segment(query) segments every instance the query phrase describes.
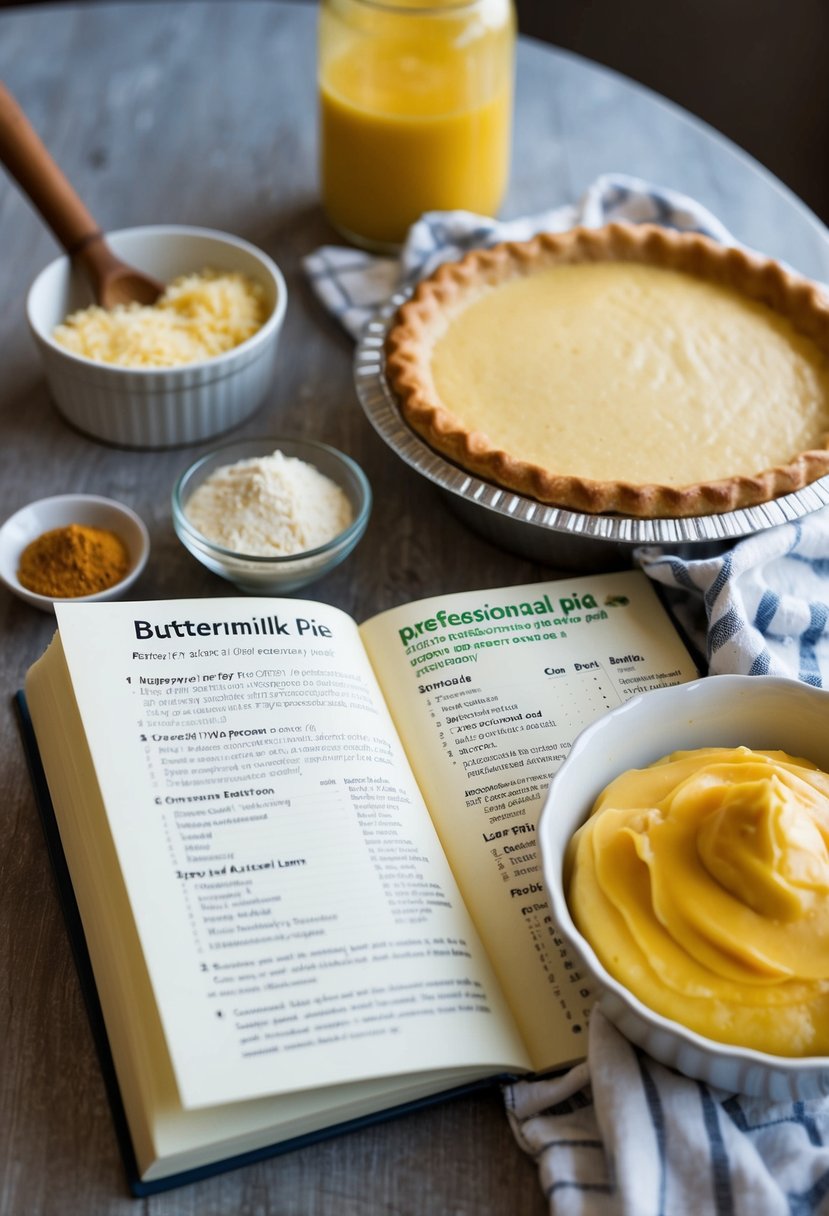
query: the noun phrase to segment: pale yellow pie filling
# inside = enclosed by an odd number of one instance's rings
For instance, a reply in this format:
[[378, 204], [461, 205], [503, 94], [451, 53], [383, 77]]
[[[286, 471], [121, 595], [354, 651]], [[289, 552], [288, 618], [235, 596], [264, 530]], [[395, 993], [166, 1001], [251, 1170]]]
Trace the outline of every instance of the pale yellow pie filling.
[[758, 472], [789, 461], [799, 453], [822, 446], [829, 431], [829, 368], [825, 355], [783, 317], [732, 289], [674, 271], [643, 264], [602, 262], [558, 266], [487, 289], [453, 318], [432, 351], [431, 369], [438, 396], [469, 432], [480, 432], [513, 457], [573, 477], [679, 486]]

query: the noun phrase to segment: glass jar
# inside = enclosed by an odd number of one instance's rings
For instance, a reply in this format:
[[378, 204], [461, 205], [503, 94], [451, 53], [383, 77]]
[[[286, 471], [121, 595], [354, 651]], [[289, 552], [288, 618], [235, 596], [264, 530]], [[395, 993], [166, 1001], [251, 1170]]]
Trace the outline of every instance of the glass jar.
[[513, 0], [321, 0], [319, 27], [320, 146], [322, 199], [328, 218], [346, 239], [374, 250], [394, 250], [403, 240], [409, 227], [424, 211], [462, 209], [493, 216], [500, 205], [508, 180], [511, 135], [515, 21]]

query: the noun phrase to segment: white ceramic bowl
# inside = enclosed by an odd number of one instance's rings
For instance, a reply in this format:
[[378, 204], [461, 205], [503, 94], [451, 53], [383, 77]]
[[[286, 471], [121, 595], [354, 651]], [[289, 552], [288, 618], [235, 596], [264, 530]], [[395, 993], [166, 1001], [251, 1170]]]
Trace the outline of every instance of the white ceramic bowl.
[[539, 823], [539, 840], [546, 884], [556, 925], [575, 957], [579, 958], [597, 987], [600, 1007], [630, 1040], [642, 1046], [650, 1055], [688, 1075], [726, 1089], [779, 1100], [808, 1098], [829, 1093], [829, 1057], [788, 1058], [730, 1046], [710, 1040], [650, 1010], [607, 972], [593, 950], [575, 926], [567, 905], [561, 875], [568, 841], [588, 815], [596, 797], [611, 780], [627, 768], [643, 767], [673, 751], [709, 746], [739, 746], [783, 750], [808, 759], [829, 772], [829, 692], [792, 680], [758, 676], [716, 676], [643, 694], [601, 717], [578, 736], [566, 761], [551, 782]]
[[[172, 510], [174, 529], [185, 547], [212, 572], [233, 583], [241, 590], [254, 595], [276, 595], [292, 593], [328, 574], [350, 554], [365, 532], [372, 505], [371, 489], [365, 474], [351, 458], [334, 448], [312, 440], [279, 437], [230, 441], [201, 457], [184, 471], [172, 491]], [[324, 545], [294, 555], [282, 556], [247, 555], [227, 549], [202, 535], [190, 522], [187, 515], [187, 499], [215, 469], [256, 457], [269, 455], [278, 449], [287, 457], [297, 458], [313, 466], [343, 489], [352, 507], [353, 519], [347, 528]]]
[[71, 602], [105, 601], [123, 597], [142, 572], [149, 556], [150, 544], [146, 527], [138, 515], [128, 507], [114, 500], [99, 496], [70, 493], [40, 500], [27, 505], [8, 518], [0, 529], [0, 579], [10, 590], [27, 603], [44, 611], [54, 611], [54, 599], [30, 591], [19, 582], [17, 575], [21, 554], [28, 544], [46, 531], [74, 524], [111, 530], [122, 539], [128, 551], [130, 563], [127, 575], [118, 583], [94, 595], [72, 598]]
[[27, 297], [27, 320], [42, 358], [50, 391], [59, 410], [72, 425], [89, 436], [123, 447], [159, 449], [202, 441], [240, 424], [260, 406], [271, 384], [278, 339], [288, 301], [284, 278], [273, 260], [250, 243], [222, 232], [184, 226], [149, 226], [107, 233], [107, 239], [113, 250], [128, 263], [166, 283], [182, 274], [210, 268], [243, 273], [261, 283], [271, 312], [262, 329], [234, 349], [209, 359], [169, 369], [124, 368], [97, 362], [68, 351], [52, 339], [54, 328], [71, 312], [94, 302], [86, 276], [64, 255], [47, 266], [36, 278]]

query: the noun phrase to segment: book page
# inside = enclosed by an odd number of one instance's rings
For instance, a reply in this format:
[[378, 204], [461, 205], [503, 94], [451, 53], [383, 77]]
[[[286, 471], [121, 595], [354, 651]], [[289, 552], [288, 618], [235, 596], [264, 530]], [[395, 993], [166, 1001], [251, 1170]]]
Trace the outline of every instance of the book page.
[[57, 606], [60, 635], [183, 1106], [192, 1108], [424, 1070], [525, 1068], [529, 1063], [447, 864], [351, 619], [328, 605], [298, 601], [232, 599]]
[[566, 581], [436, 597], [386, 612], [363, 624], [361, 633], [450, 862], [538, 1070], [552, 1068], [586, 1053], [586, 1023], [593, 995], [575, 960], [568, 956], [553, 924], [543, 884], [536, 839], [536, 821], [548, 784], [580, 730], [601, 714], [644, 690], [695, 678], [697, 670], [645, 575], [634, 571], [596, 576], [574, 576]]

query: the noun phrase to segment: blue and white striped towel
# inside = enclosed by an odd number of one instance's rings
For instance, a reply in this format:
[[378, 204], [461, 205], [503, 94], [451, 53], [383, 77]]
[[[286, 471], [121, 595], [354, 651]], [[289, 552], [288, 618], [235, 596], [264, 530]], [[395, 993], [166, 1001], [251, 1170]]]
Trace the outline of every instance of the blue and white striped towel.
[[637, 1050], [596, 1010], [590, 1020], [588, 1060], [557, 1079], [514, 1083], [505, 1092], [508, 1114], [517, 1141], [539, 1166], [541, 1184], [553, 1216], [812, 1216], [829, 1211], [829, 1101], [772, 1102], [735, 1095], [686, 1079]]
[[[719, 1091], [675, 1073], [637, 1050], [597, 1010], [591, 1017], [587, 1060], [559, 1078], [518, 1082], [504, 1087], [505, 1106], [518, 1144], [536, 1160], [552, 1216], [829, 1216], [829, 1100], [774, 1103]], [[708, 658], [710, 672], [784, 675], [829, 687], [829, 508], [737, 543], [729, 552], [712, 559], [684, 560], [658, 550], [640, 549], [636, 559], [649, 576], [667, 586], [671, 610]], [[327, 247], [306, 258], [305, 267], [317, 295], [354, 338], [392, 293], [412, 285], [442, 262], [503, 239], [525, 239], [540, 230], [559, 231], [577, 224], [597, 226], [612, 220], [651, 221], [708, 234], [726, 243], [737, 243], [716, 218], [692, 199], [623, 174], [600, 177], [577, 203], [505, 224], [462, 212], [427, 214], [413, 227], [400, 258], [379, 258], [349, 248]]]
[[315, 293], [355, 339], [364, 326], [395, 292], [409, 288], [443, 262], [459, 258], [473, 248], [490, 246], [502, 240], [524, 240], [542, 231], [559, 232], [577, 225], [596, 227], [613, 221], [656, 222], [682, 230], [702, 232], [726, 243], [736, 243], [723, 225], [702, 205], [684, 195], [624, 174], [608, 174], [597, 179], [576, 204], [568, 204], [527, 217], [505, 222], [463, 211], [429, 212], [412, 226], [399, 258], [375, 256], [353, 248], [334, 246], [322, 247], [304, 258], [303, 265]]
[[729, 673], [787, 676], [821, 687], [829, 687], [829, 508], [823, 508], [797, 521], [784, 524], [738, 542], [731, 550], [716, 558], [685, 560], [651, 548], [638, 551], [636, 559], [650, 577], [672, 589], [669, 593], [671, 610], [706, 657], [710, 675]]

